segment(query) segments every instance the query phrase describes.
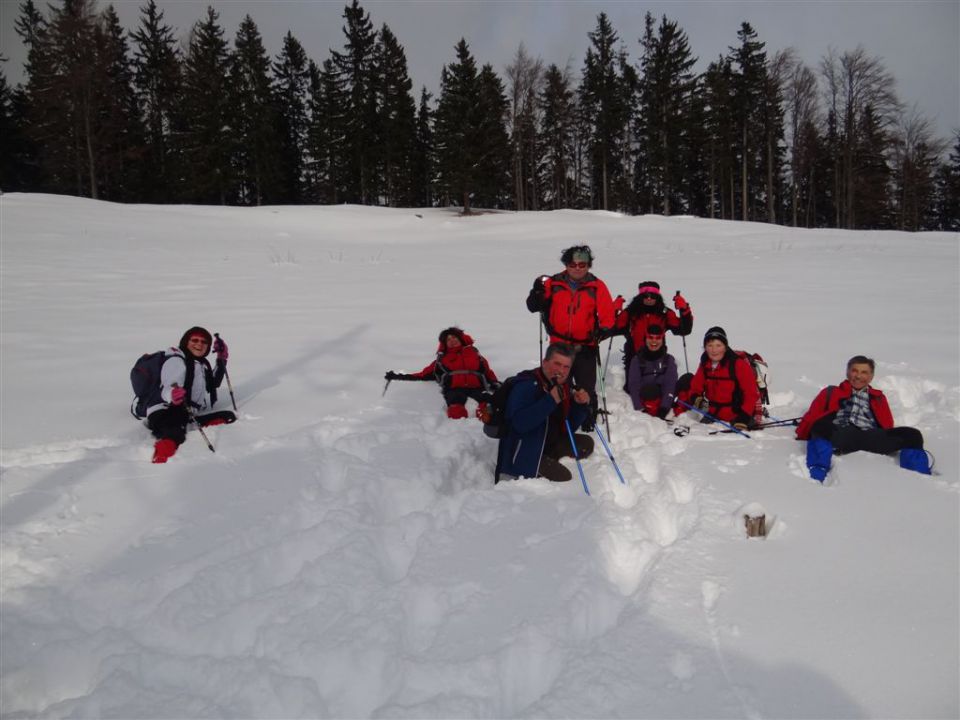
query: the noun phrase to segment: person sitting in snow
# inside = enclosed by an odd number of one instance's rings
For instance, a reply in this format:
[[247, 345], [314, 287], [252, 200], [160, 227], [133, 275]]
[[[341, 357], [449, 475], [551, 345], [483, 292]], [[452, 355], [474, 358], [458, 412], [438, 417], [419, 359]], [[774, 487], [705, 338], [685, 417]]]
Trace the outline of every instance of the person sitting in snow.
[[[676, 311], [665, 307], [659, 283], [652, 281], [644, 281], [639, 284], [638, 293], [622, 312], [618, 313], [614, 329], [604, 336], [626, 335], [626, 340], [623, 347], [623, 359], [625, 376], [629, 370], [631, 359], [638, 350], [644, 348], [648, 325], [655, 324], [679, 336], [689, 335], [692, 330], [693, 322], [692, 310], [678, 290], [673, 299]], [[627, 385], [623, 388], [629, 393]]]
[[931, 473], [928, 456], [924, 450], [922, 433], [914, 427], [895, 427], [889, 404], [883, 392], [870, 386], [875, 374], [875, 360], [858, 354], [847, 362], [847, 379], [836, 386], [827, 386], [820, 391], [801, 420], [796, 431], [797, 440], [807, 440], [807, 465], [812, 478], [823, 483], [830, 468], [833, 453], [843, 454], [862, 450], [882, 454], [889, 454], [899, 451], [900, 467], [926, 474]]
[[162, 401], [147, 408], [147, 425], [156, 439], [153, 458], [153, 463], [165, 463], [185, 440], [187, 427], [193, 415], [198, 425], [205, 426], [233, 423], [237, 418], [231, 411], [210, 412], [218, 399], [216, 391], [222, 383], [229, 353], [225, 342], [218, 337], [212, 347], [217, 357], [215, 372], [206, 358], [210, 352], [213, 339], [210, 333], [202, 327], [193, 327], [185, 332], [176, 348], [170, 348], [161, 367], [159, 395]]
[[[755, 372], [748, 361], [740, 357], [730, 349], [726, 333], [722, 327], [714, 326], [706, 332], [703, 340], [704, 350], [698, 369], [692, 377], [688, 374], [678, 380], [678, 398], [702, 411], [730, 424], [742, 431], [754, 426], [754, 418], [760, 398]], [[682, 413], [684, 408], [679, 406], [676, 413]], [[711, 421], [704, 417], [702, 421]]]
[[627, 389], [635, 409], [664, 419], [674, 406], [678, 373], [676, 361], [667, 351], [664, 328], [658, 324], [649, 324], [646, 329], [646, 335], [643, 349], [632, 357], [627, 374]]
[[[555, 343], [549, 346], [540, 367], [517, 374], [506, 404], [505, 415], [509, 430], [506, 436], [500, 440], [494, 481], [498, 483], [500, 474], [529, 477], [540, 476], [554, 482], [571, 481], [572, 473], [559, 462], [560, 458], [573, 456], [567, 421], [571, 431], [580, 427], [589, 417], [590, 395], [584, 388], [574, 389], [569, 381], [576, 351], [567, 344]], [[577, 453], [580, 458], [588, 457], [594, 450], [593, 440], [589, 435], [575, 434]]]
[[440, 332], [436, 359], [418, 373], [407, 374], [388, 371], [385, 375], [385, 380], [424, 381], [436, 381], [441, 385], [443, 397], [447, 405], [447, 416], [451, 419], [467, 418], [466, 400], [470, 398], [478, 402], [477, 416], [485, 409], [489, 392], [500, 386], [496, 375], [485, 358], [478, 352], [471, 337], [458, 327], [449, 327]]
[[594, 258], [588, 245], [565, 248], [560, 258], [566, 270], [551, 277], [541, 276], [536, 279], [526, 301], [529, 312], [540, 313], [552, 343], [564, 343], [576, 348], [572, 376], [578, 385], [590, 394], [591, 415], [584, 428], [592, 429], [598, 410], [596, 388], [597, 368], [599, 364], [598, 338], [613, 328], [616, 308], [606, 284], [591, 273]]

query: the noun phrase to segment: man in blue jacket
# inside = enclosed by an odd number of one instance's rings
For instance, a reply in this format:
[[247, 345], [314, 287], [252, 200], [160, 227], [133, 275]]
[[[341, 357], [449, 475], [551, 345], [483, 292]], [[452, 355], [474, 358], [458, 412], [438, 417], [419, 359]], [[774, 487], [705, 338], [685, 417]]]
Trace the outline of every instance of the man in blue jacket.
[[[563, 457], [574, 457], [566, 424], [568, 420], [572, 429], [578, 429], [589, 416], [590, 394], [584, 389], [575, 389], [568, 381], [575, 354], [574, 348], [561, 342], [549, 345], [540, 367], [517, 375], [506, 404], [507, 435], [500, 441], [495, 479], [497, 483], [501, 473], [516, 477], [543, 477], [555, 482], [571, 481], [572, 473], [558, 461]], [[592, 437], [582, 434], [574, 434], [579, 458], [589, 457], [594, 448]]]

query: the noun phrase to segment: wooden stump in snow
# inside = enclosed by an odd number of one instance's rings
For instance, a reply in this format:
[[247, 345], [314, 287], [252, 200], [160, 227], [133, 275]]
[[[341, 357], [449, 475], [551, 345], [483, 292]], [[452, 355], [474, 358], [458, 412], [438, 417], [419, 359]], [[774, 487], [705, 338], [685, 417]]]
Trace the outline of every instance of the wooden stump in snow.
[[753, 516], [745, 514], [744, 518], [747, 535], [747, 537], [766, 537], [767, 533], [765, 515]]

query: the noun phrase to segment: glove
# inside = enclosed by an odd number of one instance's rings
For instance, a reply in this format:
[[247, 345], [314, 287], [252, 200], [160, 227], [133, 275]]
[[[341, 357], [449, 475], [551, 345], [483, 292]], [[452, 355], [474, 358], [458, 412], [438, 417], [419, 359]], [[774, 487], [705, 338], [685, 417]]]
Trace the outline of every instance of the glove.
[[753, 418], [740, 414], [735, 417], [733, 421], [733, 426], [739, 430], [744, 431], [752, 428], [753, 424]]
[[387, 371], [385, 374], [384, 379], [390, 381], [395, 380], [399, 377], [397, 373], [393, 371]]
[[709, 412], [710, 404], [708, 399], [704, 395], [700, 395], [695, 398], [691, 404], [700, 411], [705, 412]]
[[689, 304], [681, 294], [677, 291], [673, 299], [675, 307], [680, 313], [684, 314], [690, 312]]
[[615, 314], [619, 314], [622, 310], [625, 303], [625, 300], [622, 295], [618, 295], [613, 302], [613, 309]]
[[177, 406], [182, 405], [186, 397], [187, 393], [185, 388], [177, 386], [174, 386], [171, 391], [171, 403]]
[[497, 382], [499, 381], [489, 382], [489, 387], [490, 391], [494, 392], [500, 388], [502, 384], [503, 383]]
[[746, 424], [742, 422], [737, 422], [733, 424], [734, 428], [742, 432], [746, 431], [748, 428], [747, 424]]
[[217, 363], [226, 363], [229, 355], [227, 344], [220, 338], [216, 337], [212, 348], [217, 357]]

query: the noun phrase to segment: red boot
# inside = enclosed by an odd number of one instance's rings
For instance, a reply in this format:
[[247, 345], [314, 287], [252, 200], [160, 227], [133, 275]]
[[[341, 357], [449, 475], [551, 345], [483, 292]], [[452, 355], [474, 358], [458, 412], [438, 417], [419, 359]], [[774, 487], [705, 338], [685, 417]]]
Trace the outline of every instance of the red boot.
[[152, 461], [154, 463], [166, 463], [168, 459], [174, 455], [178, 447], [178, 446], [173, 440], [164, 438], [155, 442], [155, 449]]
[[447, 416], [451, 419], [463, 419], [468, 417], [468, 413], [464, 404], [454, 404], [447, 407]]

